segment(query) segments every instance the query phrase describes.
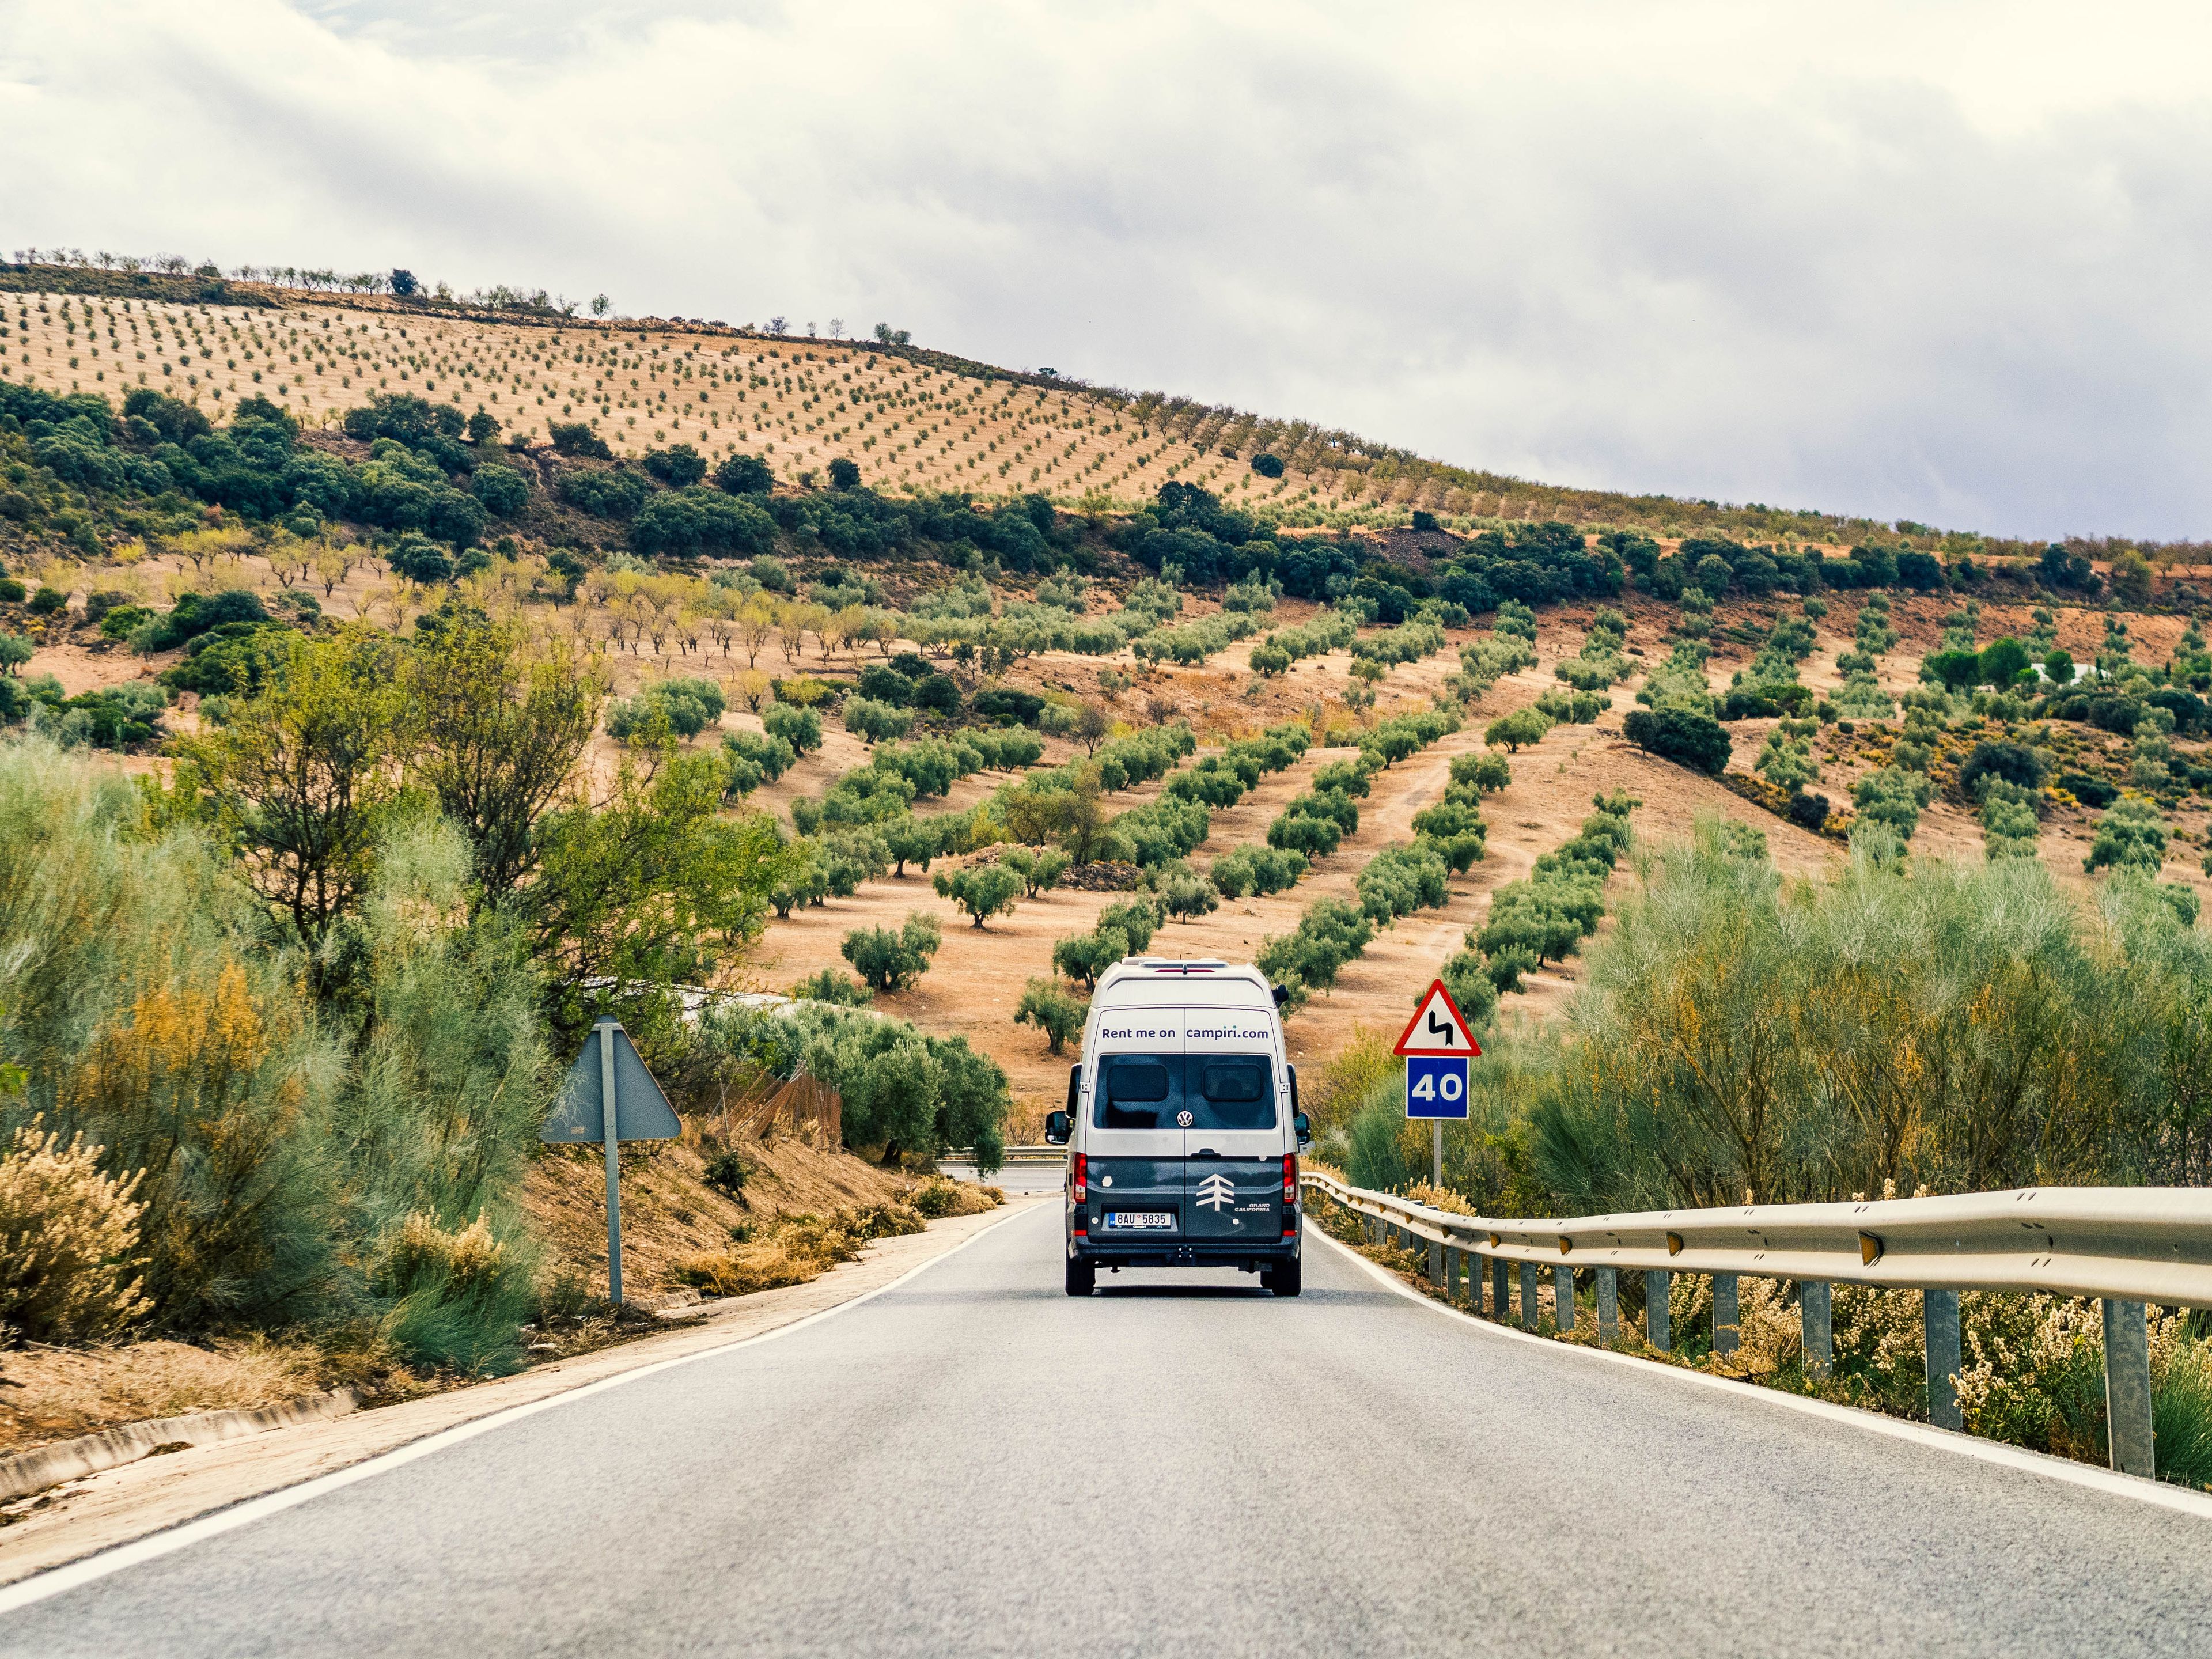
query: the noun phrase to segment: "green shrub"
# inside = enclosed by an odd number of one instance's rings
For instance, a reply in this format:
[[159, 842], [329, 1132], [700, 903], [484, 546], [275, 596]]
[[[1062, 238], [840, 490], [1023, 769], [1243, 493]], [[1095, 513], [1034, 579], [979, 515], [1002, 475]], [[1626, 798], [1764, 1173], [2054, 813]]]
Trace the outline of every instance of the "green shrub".
[[1408, 847], [1389, 847], [1376, 854], [1358, 873], [1355, 882], [1362, 914], [1379, 927], [1388, 927], [1401, 917], [1424, 908], [1440, 907], [1449, 900], [1446, 862], [1441, 854], [1425, 841]]
[[1066, 1039], [1081, 1030], [1087, 1014], [1088, 1000], [1078, 998], [1055, 980], [1033, 977], [1028, 981], [1014, 1016], [1015, 1023], [1030, 1023], [1047, 1036], [1048, 1054], [1061, 1054]]
[[1895, 834], [1900, 842], [1909, 842], [1917, 827], [1919, 813], [1933, 797], [1933, 786], [1924, 774], [1892, 765], [1863, 776], [1854, 785], [1853, 799], [1862, 822], [1882, 825]]
[[488, 463], [477, 467], [470, 481], [470, 490], [486, 509], [502, 517], [512, 517], [524, 510], [529, 501], [530, 485], [523, 474], [507, 466]]
[[568, 470], [561, 475], [558, 489], [563, 501], [581, 511], [601, 518], [623, 519], [635, 515], [651, 493], [644, 480], [623, 467], [603, 469]]
[[2010, 857], [2036, 857], [2039, 848], [2039, 830], [2034, 792], [1993, 775], [1981, 781], [1982, 805], [1981, 815], [1986, 856], [1991, 860]]
[[841, 952], [872, 990], [881, 994], [904, 991], [927, 971], [941, 943], [941, 932], [934, 918], [921, 913], [911, 913], [897, 932], [882, 928], [852, 931], [845, 936]]
[[1332, 988], [1344, 964], [1358, 957], [1375, 935], [1372, 925], [1360, 911], [1341, 899], [1320, 899], [1304, 913], [1292, 934], [1266, 939], [1255, 963], [1269, 979], [1286, 989], [1291, 1006], [1300, 1005], [1315, 991]]
[[556, 452], [562, 455], [611, 460], [613, 453], [587, 422], [549, 422], [549, 438]]
[[[724, 1150], [706, 1159], [702, 1177], [708, 1186], [734, 1199], [742, 1199], [744, 1183], [751, 1170], [735, 1151]], [[846, 980], [845, 983], [857, 992], [861, 988]]]
[[[794, 1000], [817, 1001], [842, 1006], [861, 1007], [870, 1006], [873, 994], [866, 985], [827, 967], [812, 976], [795, 983], [788, 993]], [[854, 935], [848, 935], [848, 945]], [[886, 934], [896, 941], [896, 934]]]
[[1237, 898], [1287, 890], [1303, 877], [1308, 866], [1306, 858], [1296, 852], [1274, 848], [1237, 847], [1214, 860], [1208, 877], [1224, 897]]
[[1132, 951], [1140, 954], [1146, 951], [1163, 920], [1158, 909], [1145, 899], [1133, 897], [1109, 904], [1099, 913], [1098, 926], [1119, 930], [1129, 941]]
[[739, 799], [764, 784], [775, 782], [795, 763], [796, 756], [790, 744], [780, 738], [747, 732], [725, 733], [722, 742], [726, 799]]
[[648, 451], [643, 459], [644, 467], [652, 476], [672, 488], [679, 489], [698, 484], [706, 475], [706, 462], [692, 445], [679, 443], [665, 448]]
[[747, 1059], [781, 1078], [805, 1072], [839, 1094], [843, 1103], [843, 1134], [848, 1148], [884, 1147], [887, 1158], [931, 1158], [956, 1147], [973, 1149], [982, 1173], [996, 1170], [1003, 1156], [1005, 1118], [1010, 1103], [1006, 1074], [995, 1063], [973, 1051], [963, 1039], [932, 1037], [904, 1021], [809, 1004], [781, 1016], [724, 1006], [702, 1014], [696, 1041], [703, 1061], [712, 1065]]
[[1471, 788], [1478, 793], [1492, 793], [1510, 787], [1512, 779], [1510, 764], [1505, 757], [1493, 754], [1455, 756], [1449, 765], [1449, 778], [1451, 787]]
[[1034, 897], [1056, 886], [1073, 862], [1071, 855], [1059, 848], [1034, 848], [1015, 843], [1001, 849], [998, 862], [1022, 876], [1024, 896]]
[[726, 707], [723, 691], [716, 683], [708, 679], [676, 678], [647, 688], [635, 699], [620, 700], [609, 706], [606, 724], [609, 735], [622, 742], [653, 732], [664, 718], [667, 728], [688, 741], [720, 719]]
[[1462, 948], [1447, 959], [1440, 975], [1454, 1002], [1475, 1033], [1480, 1036], [1493, 1020], [1500, 989], [1492, 981], [1473, 932], [1464, 937]]
[[[768, 495], [772, 491], [775, 481], [773, 472], [764, 459], [758, 456], [739, 453], [726, 458], [715, 468], [713, 482], [717, 488], [730, 495]], [[760, 572], [757, 559], [754, 573], [766, 586], [779, 591], [787, 591], [787, 584], [772, 583]]]
[[2082, 861], [2085, 871], [2091, 872], [2111, 866], [2154, 875], [2162, 865], [2169, 835], [2162, 815], [2153, 803], [2139, 797], [2124, 796], [2114, 802], [2099, 820], [2090, 854]]
[[1634, 710], [1624, 720], [1624, 737], [1641, 749], [1716, 777], [1725, 769], [1732, 747], [1726, 732], [1714, 718], [1683, 708], [1664, 708], [1656, 710]]
[[991, 916], [1012, 912], [1024, 893], [1026, 881], [1019, 872], [996, 863], [939, 873], [933, 879], [935, 890], [971, 917], [971, 925], [981, 929]]
[[842, 714], [848, 730], [871, 744], [884, 739], [903, 738], [910, 728], [914, 716], [908, 711], [857, 695], [846, 697]]
[[116, 606], [106, 611], [99, 620], [100, 632], [104, 638], [113, 640], [126, 640], [137, 629], [154, 619], [157, 613], [144, 606], [131, 604]]
[[1112, 964], [1133, 953], [1127, 935], [1118, 929], [1101, 926], [1084, 933], [1065, 937], [1056, 942], [1053, 952], [1053, 963], [1055, 972], [1093, 987], [1101, 975]]
[[821, 747], [823, 739], [822, 717], [815, 710], [782, 701], [770, 706], [763, 714], [763, 725], [768, 734], [786, 742], [795, 754], [801, 757]]
[[1517, 752], [1518, 747], [1540, 742], [1554, 723], [1552, 718], [1541, 710], [1534, 708], [1525, 708], [1505, 715], [1492, 722], [1486, 730], [1483, 738], [1486, 745], [1504, 747], [1510, 752]]
[[1180, 858], [1152, 869], [1149, 879], [1156, 898], [1164, 915], [1170, 921], [1189, 921], [1207, 915], [1218, 907], [1219, 896], [1210, 882], [1197, 874]]
[[372, 1269], [372, 1284], [392, 1305], [385, 1319], [384, 1332], [403, 1352], [466, 1371], [501, 1369], [512, 1363], [513, 1327], [530, 1312], [535, 1301], [529, 1261], [481, 1215], [465, 1225], [445, 1226], [429, 1212], [415, 1212], [384, 1237]]

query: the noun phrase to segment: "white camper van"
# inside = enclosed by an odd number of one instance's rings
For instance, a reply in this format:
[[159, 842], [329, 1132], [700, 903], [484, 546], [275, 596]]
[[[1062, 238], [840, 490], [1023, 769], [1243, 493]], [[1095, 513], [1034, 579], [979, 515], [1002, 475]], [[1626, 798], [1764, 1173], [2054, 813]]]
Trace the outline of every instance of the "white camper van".
[[1295, 1071], [1286, 1061], [1276, 994], [1258, 969], [1217, 960], [1135, 957], [1114, 964], [1100, 979], [1087, 1014], [1081, 1063], [1072, 1068], [1066, 1108], [1048, 1115], [1047, 1140], [1070, 1146], [1065, 1190], [1066, 1290], [1071, 1297], [1091, 1294], [1099, 1269], [1213, 1266], [1259, 1273], [1263, 1289], [1295, 1297], [1302, 1288], [1297, 1152], [1309, 1143], [1307, 1118], [1298, 1110]]

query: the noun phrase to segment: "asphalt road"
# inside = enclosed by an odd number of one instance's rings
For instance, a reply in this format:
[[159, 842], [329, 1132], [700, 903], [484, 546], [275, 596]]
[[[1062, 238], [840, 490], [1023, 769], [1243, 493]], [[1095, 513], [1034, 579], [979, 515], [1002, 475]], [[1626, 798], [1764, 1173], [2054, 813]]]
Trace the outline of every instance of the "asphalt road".
[[1125, 1275], [1087, 1301], [1062, 1295], [1054, 1210], [1023, 1213], [878, 1297], [798, 1331], [563, 1404], [0, 1618], [0, 1653], [42, 1656], [843, 1654], [1320, 1655], [2204, 1655], [2212, 1646], [2212, 1522], [1508, 1337], [1416, 1307], [1323, 1243], [1310, 1243], [1304, 1298], [1276, 1301], [1237, 1274]]

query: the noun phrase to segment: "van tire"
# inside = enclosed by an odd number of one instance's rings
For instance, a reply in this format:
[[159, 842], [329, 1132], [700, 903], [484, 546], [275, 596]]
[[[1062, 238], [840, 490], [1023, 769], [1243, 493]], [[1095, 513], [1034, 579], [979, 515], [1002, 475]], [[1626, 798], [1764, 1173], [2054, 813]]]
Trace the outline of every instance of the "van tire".
[[1277, 1297], [1295, 1297], [1300, 1294], [1302, 1287], [1302, 1263], [1300, 1260], [1293, 1259], [1279, 1264], [1269, 1273], [1263, 1275], [1263, 1285]]
[[1094, 1263], [1070, 1258], [1066, 1261], [1065, 1292], [1071, 1297], [1089, 1297], [1094, 1291], [1097, 1269]]

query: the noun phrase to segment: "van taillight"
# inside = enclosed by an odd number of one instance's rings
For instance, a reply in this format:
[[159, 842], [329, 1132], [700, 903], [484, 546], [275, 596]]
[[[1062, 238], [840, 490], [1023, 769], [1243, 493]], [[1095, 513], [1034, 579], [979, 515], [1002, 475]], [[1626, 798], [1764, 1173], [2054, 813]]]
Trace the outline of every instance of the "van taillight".
[[1087, 1157], [1082, 1153], [1073, 1154], [1071, 1166], [1071, 1188], [1073, 1207], [1071, 1227], [1073, 1237], [1087, 1237], [1088, 1225], [1087, 1197]]
[[1297, 1160], [1295, 1154], [1285, 1156], [1283, 1162], [1283, 1201], [1286, 1206], [1293, 1204], [1297, 1200], [1298, 1189]]
[[1073, 1154], [1072, 1170], [1073, 1199], [1079, 1205], [1087, 1200], [1087, 1158], [1085, 1154]]

